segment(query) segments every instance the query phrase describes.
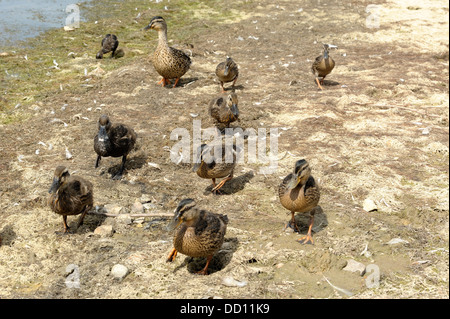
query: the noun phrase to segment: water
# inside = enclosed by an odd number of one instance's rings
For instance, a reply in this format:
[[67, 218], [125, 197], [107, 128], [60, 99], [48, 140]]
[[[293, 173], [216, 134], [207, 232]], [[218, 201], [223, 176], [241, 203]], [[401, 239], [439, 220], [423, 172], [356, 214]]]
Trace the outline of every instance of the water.
[[[11, 46], [18, 45], [19, 42], [27, 38], [36, 36], [42, 32], [52, 28], [61, 28], [65, 26], [67, 21], [71, 23], [75, 20], [70, 18], [75, 16], [76, 12], [72, 10], [66, 11], [66, 6], [71, 5], [76, 6], [76, 4], [84, 1], [68, 0], [0, 0], [0, 47], [5, 46]], [[83, 21], [82, 12], [79, 13], [80, 21]]]

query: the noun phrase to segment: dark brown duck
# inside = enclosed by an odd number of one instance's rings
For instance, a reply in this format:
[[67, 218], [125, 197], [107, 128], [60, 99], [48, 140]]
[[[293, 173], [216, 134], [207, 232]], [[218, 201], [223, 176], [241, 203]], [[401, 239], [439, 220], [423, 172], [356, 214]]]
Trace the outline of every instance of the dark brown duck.
[[293, 227], [295, 231], [299, 231], [295, 221], [295, 213], [310, 213], [311, 218], [307, 235], [299, 239], [299, 242], [304, 243], [313, 242], [311, 231], [314, 220], [314, 209], [318, 204], [320, 197], [320, 190], [313, 176], [311, 176], [311, 168], [306, 160], [303, 159], [296, 162], [294, 168], [294, 172], [285, 177], [279, 187], [278, 191], [281, 204], [291, 212], [291, 219], [289, 225]]
[[209, 111], [210, 115], [215, 121], [217, 126], [221, 129], [229, 127], [232, 122], [239, 120], [238, 99], [236, 93], [232, 92], [226, 96], [222, 96], [214, 99], [210, 102]]
[[311, 69], [312, 73], [317, 76], [315, 79], [318, 86], [321, 90], [323, 90], [322, 86], [324, 82], [324, 78], [332, 71], [335, 66], [335, 62], [329, 55], [329, 48], [337, 48], [337, 46], [330, 44], [323, 44], [324, 49], [323, 54], [317, 57], [313, 63]]
[[[234, 171], [238, 158], [239, 148], [234, 143], [232, 146], [228, 146], [224, 143], [225, 139], [223, 138], [218, 142], [212, 142], [208, 144], [203, 144], [199, 147], [196, 162], [192, 170], [197, 173], [199, 177], [212, 180], [212, 192], [215, 194], [220, 193], [219, 189], [228, 181], [233, 178]], [[216, 178], [225, 178], [220, 183], [216, 185]], [[217, 149], [218, 154], [214, 154]], [[220, 147], [216, 148], [220, 143]]]
[[93, 206], [93, 185], [88, 181], [78, 176], [71, 176], [69, 173], [67, 168], [63, 166], [58, 166], [55, 170], [52, 184], [49, 190], [50, 196], [48, 201], [52, 210], [63, 217], [64, 233], [68, 233], [69, 229], [67, 222], [67, 215], [81, 215], [77, 224], [77, 228], [81, 225], [86, 214]]
[[169, 231], [176, 229], [173, 239], [173, 243], [174, 247], [171, 251], [166, 262], [172, 262], [175, 258], [178, 252], [191, 257], [206, 257], [207, 261], [205, 267], [196, 274], [206, 275], [210, 262], [214, 255], [221, 247], [224, 241], [228, 220], [226, 215], [217, 214], [204, 210], [196, 208], [196, 202], [192, 199], [183, 199], [179, 204], [175, 211], [174, 218], [168, 226]]
[[119, 44], [119, 42], [116, 35], [112, 34], [108, 34], [102, 39], [101, 46], [102, 44], [102, 49], [97, 53], [96, 58], [98, 59], [102, 59], [104, 54], [106, 54], [112, 51], [111, 58], [115, 57], [114, 56], [116, 51]]
[[133, 129], [123, 124], [112, 124], [107, 115], [102, 115], [98, 122], [98, 133], [94, 138], [94, 151], [98, 154], [95, 166], [96, 169], [99, 165], [101, 157], [122, 157], [122, 163], [118, 173], [112, 177], [114, 179], [121, 179], [125, 166], [127, 156], [134, 146], [136, 141], [137, 136]]
[[235, 84], [239, 75], [239, 71], [237, 65], [231, 57], [228, 57], [225, 61], [218, 64], [216, 68], [215, 72], [220, 82], [220, 86], [223, 94], [225, 91], [224, 87], [224, 83], [233, 82], [232, 85], [232, 89], [234, 89]]

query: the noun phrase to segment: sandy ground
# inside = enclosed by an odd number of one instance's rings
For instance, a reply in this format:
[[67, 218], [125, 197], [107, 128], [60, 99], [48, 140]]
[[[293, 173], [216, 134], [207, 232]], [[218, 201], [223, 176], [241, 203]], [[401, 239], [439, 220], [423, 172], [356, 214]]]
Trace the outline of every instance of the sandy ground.
[[[100, 69], [88, 76], [94, 85], [76, 94], [66, 90], [51, 95], [23, 111], [34, 115], [26, 122], [0, 126], [2, 141], [0, 149], [1, 204], [0, 217], [0, 298], [408, 298], [449, 298], [449, 202], [448, 1], [290, 1], [279, 1], [278, 6], [262, 0], [244, 3], [234, 19], [218, 24], [209, 23], [203, 32], [189, 35], [184, 43], [172, 43], [192, 53], [193, 64], [178, 88], [162, 88], [156, 84], [160, 78], [147, 58], [156, 46], [156, 34], [150, 37], [147, 51], [136, 62], [109, 72], [100, 72], [108, 60], [96, 61], [94, 54], [61, 62], [61, 70], [87, 67]], [[213, 124], [207, 113], [207, 103], [221, 92], [213, 69], [229, 54], [241, 68], [237, 88], [242, 128], [279, 128], [278, 147], [278, 168], [275, 174], [259, 174], [265, 163], [241, 163], [235, 171], [235, 179], [225, 185], [223, 195], [215, 196], [210, 193], [210, 181], [201, 179], [191, 172], [192, 164], [175, 164], [170, 160], [171, 132], [176, 128], [192, 129], [194, 117], [206, 128]], [[109, 203], [121, 207], [123, 216], [130, 212], [134, 201], [150, 202], [145, 213], [170, 214], [182, 198], [194, 197], [200, 206], [214, 212], [227, 214], [230, 221], [224, 245], [213, 260], [209, 277], [192, 274], [204, 265], [205, 259], [193, 259], [180, 254], [172, 265], [164, 262], [172, 246], [171, 235], [165, 231], [168, 217], [116, 218], [89, 214], [76, 233], [64, 236], [54, 234], [62, 229], [62, 218], [51, 211], [46, 202], [54, 168], [61, 164], [66, 165], [72, 173], [89, 179], [94, 185], [95, 204], [100, 209]], [[315, 245], [301, 245], [295, 241], [300, 235], [282, 229], [289, 216], [277, 197], [277, 187], [300, 157], [309, 161], [322, 193], [314, 230]], [[119, 169], [120, 159], [104, 158], [99, 169], [94, 169], [93, 137], [96, 133], [98, 116], [108, 113], [112, 120], [132, 125], [138, 134], [137, 149], [130, 154], [126, 174], [121, 181], [110, 180], [110, 173]], [[340, 49], [330, 52], [337, 65], [326, 80], [323, 92], [317, 89], [309, 67], [321, 50], [321, 43], [334, 43]], [[349, 259], [368, 267], [364, 275], [343, 270]], [[110, 273], [115, 264], [125, 265], [130, 273], [122, 280], [117, 280]], [[102, 237], [93, 232], [99, 225], [112, 225], [114, 234]], [[306, 233], [309, 217], [301, 215], [296, 217], [302, 233]], [[245, 283], [245, 287], [223, 285], [226, 276]], [[362, 208], [366, 198], [373, 201], [378, 209], [368, 213]], [[370, 286], [378, 271], [380, 276], [377, 287]], [[70, 288], [75, 276], [80, 288]], [[371, 12], [365, 11], [370, 4], [378, 5]], [[75, 218], [69, 217], [69, 224], [75, 225]], [[178, 30], [169, 29], [169, 38]], [[66, 160], [66, 149], [73, 155]], [[78, 88], [86, 82], [72, 84]]]

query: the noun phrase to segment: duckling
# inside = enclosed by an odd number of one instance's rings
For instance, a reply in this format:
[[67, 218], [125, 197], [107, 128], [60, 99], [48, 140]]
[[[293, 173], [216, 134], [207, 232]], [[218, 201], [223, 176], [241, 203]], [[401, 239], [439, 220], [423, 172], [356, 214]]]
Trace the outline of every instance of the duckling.
[[98, 156], [95, 164], [95, 168], [98, 167], [102, 156], [105, 157], [118, 157], [122, 156], [122, 163], [119, 172], [113, 176], [113, 179], [121, 179], [125, 167], [126, 157], [133, 148], [136, 142], [137, 136], [133, 129], [126, 125], [122, 124], [112, 124], [107, 115], [103, 115], [99, 118], [98, 125], [99, 132], [94, 138], [94, 149]]
[[222, 246], [228, 222], [228, 218], [226, 215], [218, 214], [196, 208], [196, 202], [191, 198], [181, 200], [174, 213], [174, 217], [167, 227], [169, 231], [176, 229], [173, 239], [173, 243], [174, 247], [167, 258], [167, 262], [173, 262], [178, 252], [191, 257], [206, 257], [207, 261], [205, 267], [196, 274], [207, 275], [208, 267], [213, 256]]
[[189, 70], [191, 63], [190, 57], [180, 50], [174, 48], [169, 46], [167, 40], [167, 25], [165, 19], [159, 16], [154, 16], [144, 30], [153, 29], [157, 31], [159, 39], [158, 44], [153, 57], [153, 65], [155, 69], [163, 78], [158, 84], [162, 84], [163, 87], [168, 84], [170, 79], [175, 79], [175, 84], [172, 86], [175, 87], [182, 76]]
[[314, 209], [318, 204], [320, 197], [320, 190], [313, 176], [311, 176], [311, 169], [307, 161], [302, 159], [295, 163], [294, 172], [285, 177], [281, 184], [279, 186], [278, 192], [281, 203], [285, 208], [291, 211], [292, 216], [289, 225], [293, 226], [296, 231], [299, 231], [298, 226], [296, 225], [294, 216], [296, 212], [303, 213], [310, 212], [310, 223], [307, 235], [297, 240], [305, 244], [309, 242], [313, 243], [311, 231], [314, 220]]
[[97, 59], [101, 59], [103, 58], [103, 54], [106, 54], [112, 51], [111, 58], [113, 58], [115, 54], [115, 52], [119, 44], [119, 42], [116, 35], [112, 34], [108, 34], [102, 39], [101, 46], [102, 44], [102, 49], [97, 53], [96, 57]]
[[67, 216], [82, 214], [77, 223], [77, 228], [81, 225], [86, 214], [93, 206], [93, 187], [92, 183], [78, 176], [71, 176], [69, 173], [67, 168], [63, 166], [58, 166], [55, 170], [52, 184], [49, 190], [50, 196], [48, 202], [52, 210], [56, 213], [62, 215], [64, 227], [64, 233], [69, 233], [69, 228], [67, 224]]
[[[236, 165], [240, 148], [233, 144], [232, 147], [224, 145], [224, 138], [222, 138], [220, 143], [223, 145], [219, 145], [214, 141], [209, 144], [202, 144], [198, 149], [196, 162], [192, 170], [197, 173], [198, 176], [202, 178], [212, 179], [212, 190], [213, 194], [220, 194], [219, 190], [225, 183], [233, 178], [234, 169]], [[222, 178], [225, 177], [220, 183], [216, 185], [216, 178]], [[217, 156], [216, 154], [217, 150], [221, 152]]]
[[[333, 69], [335, 65], [334, 61], [329, 54], [329, 48], [337, 48], [337, 46], [330, 44], [323, 44], [324, 51], [322, 55], [318, 56], [315, 60], [312, 65], [311, 70], [314, 75], [318, 74], [315, 79], [318, 86], [323, 91], [321, 84], [323, 85], [324, 79]], [[321, 77], [320, 82], [318, 77]]]
[[233, 122], [239, 119], [238, 100], [237, 96], [234, 92], [227, 95], [225, 99], [223, 96], [214, 99], [210, 102], [209, 111], [210, 114], [220, 128], [227, 127]]
[[223, 94], [225, 91], [223, 84], [224, 86], [224, 83], [232, 82], [233, 81], [232, 85], [232, 89], [234, 89], [234, 86], [237, 80], [239, 73], [237, 64], [235, 63], [231, 57], [228, 57], [225, 62], [222, 62], [217, 65], [215, 72], [217, 76], [219, 79], [221, 88]]

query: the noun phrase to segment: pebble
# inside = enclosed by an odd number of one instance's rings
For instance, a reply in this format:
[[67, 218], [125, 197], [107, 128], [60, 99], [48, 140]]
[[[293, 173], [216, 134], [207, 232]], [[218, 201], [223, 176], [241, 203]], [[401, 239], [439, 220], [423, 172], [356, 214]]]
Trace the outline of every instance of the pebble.
[[374, 201], [368, 198], [364, 200], [363, 205], [363, 209], [368, 212], [374, 211], [377, 210], [377, 207]]
[[240, 281], [236, 280], [232, 277], [231, 276], [227, 276], [223, 279], [222, 284], [229, 287], [243, 287], [247, 285], [247, 282], [245, 281]]
[[121, 280], [124, 278], [125, 278], [129, 271], [127, 267], [123, 265], [119, 264], [117, 264], [113, 266], [111, 270], [111, 275], [116, 278]]
[[144, 212], [144, 208], [143, 204], [139, 201], [135, 201], [132, 206], [131, 208], [131, 212], [134, 213], [138, 213], [136, 214], [142, 213]]
[[363, 276], [365, 272], [366, 268], [365, 265], [352, 259], [349, 259], [345, 268], [343, 268], [343, 270], [353, 272], [359, 272], [360, 275]]
[[392, 245], [402, 243], [407, 243], [405, 244], [409, 243], [409, 242], [400, 238], [394, 238], [390, 240], [387, 244]]
[[132, 219], [130, 215], [128, 214], [121, 214], [115, 219], [118, 221], [127, 225], [133, 224], [132, 223]]
[[120, 206], [116, 204], [107, 204], [103, 206], [103, 208], [104, 212], [110, 214], [121, 214], [123, 207]]
[[99, 235], [102, 237], [108, 237], [112, 236], [113, 232], [113, 227], [110, 225], [101, 225], [94, 230], [94, 234]]

